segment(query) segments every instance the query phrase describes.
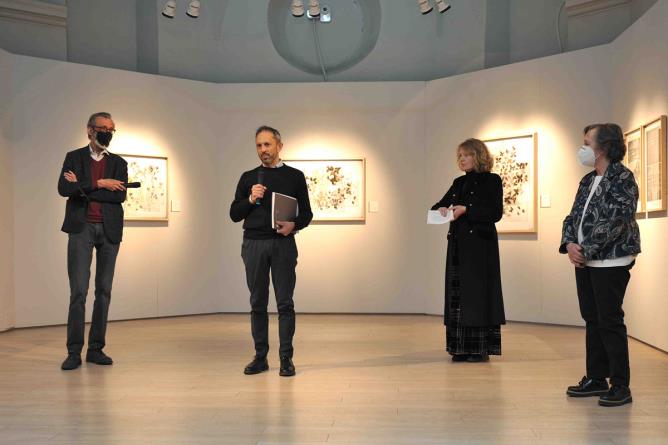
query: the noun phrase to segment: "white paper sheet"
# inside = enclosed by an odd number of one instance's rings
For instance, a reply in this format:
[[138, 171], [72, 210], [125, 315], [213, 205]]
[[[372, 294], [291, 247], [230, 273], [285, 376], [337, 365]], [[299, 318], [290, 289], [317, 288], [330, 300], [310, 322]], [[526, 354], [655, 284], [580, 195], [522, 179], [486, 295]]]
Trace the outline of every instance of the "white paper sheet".
[[427, 224], [445, 224], [451, 222], [453, 219], [453, 211], [449, 209], [445, 217], [441, 215], [441, 213], [437, 210], [429, 210], [427, 217]]

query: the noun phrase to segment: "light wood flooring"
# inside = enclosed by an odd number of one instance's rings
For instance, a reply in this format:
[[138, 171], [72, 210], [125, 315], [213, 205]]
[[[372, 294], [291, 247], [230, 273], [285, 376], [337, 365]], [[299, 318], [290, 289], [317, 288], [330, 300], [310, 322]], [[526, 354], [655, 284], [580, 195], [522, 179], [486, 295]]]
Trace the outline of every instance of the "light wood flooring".
[[439, 317], [425, 316], [341, 315], [298, 315], [295, 360], [298, 376], [284, 379], [278, 376], [276, 317], [271, 318], [272, 348], [269, 373], [246, 377], [241, 371], [252, 355], [248, 315], [207, 315], [166, 319], [110, 322], [106, 352], [116, 361], [111, 368], [85, 364], [76, 371], [64, 372], [58, 368], [65, 355], [65, 327], [22, 329], [0, 334], [0, 444], [98, 444], [236, 444], [477, 444], [540, 445], [545, 444], [668, 445], [668, 355], [630, 339], [633, 404], [616, 408], [599, 408], [596, 398], [576, 399], [565, 397], [565, 386], [576, 383], [584, 373], [584, 330], [577, 328], [511, 323], [502, 328], [504, 355], [482, 364], [452, 363], [443, 349], [444, 328]]

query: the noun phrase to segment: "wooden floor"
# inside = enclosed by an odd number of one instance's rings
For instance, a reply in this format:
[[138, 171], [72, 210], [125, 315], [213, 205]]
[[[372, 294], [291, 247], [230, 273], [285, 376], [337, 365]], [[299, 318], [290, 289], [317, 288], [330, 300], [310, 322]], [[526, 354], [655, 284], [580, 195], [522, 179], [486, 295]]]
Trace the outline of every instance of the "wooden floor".
[[299, 315], [295, 359], [298, 375], [292, 378], [279, 378], [276, 355], [276, 319], [272, 318], [272, 350], [269, 373], [246, 377], [241, 371], [252, 355], [247, 315], [211, 315], [168, 319], [116, 322], [109, 325], [107, 352], [116, 360], [112, 367], [85, 365], [76, 371], [62, 372], [59, 367], [64, 355], [65, 327], [16, 330], [0, 334], [0, 445], [11, 444], [294, 444], [545, 444], [668, 445], [668, 355], [631, 340], [631, 355], [633, 404], [616, 408], [599, 408], [596, 399], [573, 399], [565, 397], [565, 387], [578, 381], [584, 372], [584, 334], [583, 329], [512, 323], [503, 328], [504, 355], [482, 364], [452, 363], [443, 348], [444, 329], [438, 317], [423, 316]]

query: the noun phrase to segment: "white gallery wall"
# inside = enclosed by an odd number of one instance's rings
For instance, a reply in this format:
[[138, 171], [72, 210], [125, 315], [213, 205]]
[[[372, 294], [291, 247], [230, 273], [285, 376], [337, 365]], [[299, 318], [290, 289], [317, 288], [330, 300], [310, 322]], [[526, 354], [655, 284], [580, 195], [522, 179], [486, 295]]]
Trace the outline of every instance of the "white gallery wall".
[[[11, 55], [9, 112], [3, 137], [11, 155], [15, 321], [16, 327], [65, 323], [69, 293], [65, 265], [66, 235], [59, 231], [65, 203], [56, 193], [56, 182], [65, 151], [85, 145], [85, 120], [92, 111], [105, 110], [113, 113], [119, 130], [112, 144], [113, 152], [169, 156], [171, 199], [181, 201], [181, 212], [171, 213], [169, 223], [128, 222], [118, 262], [110, 315], [112, 319], [150, 317], [212, 312], [248, 312], [247, 293], [240, 255], [241, 227], [229, 221], [228, 210], [240, 173], [257, 165], [252, 133], [259, 124], [279, 127], [285, 138], [284, 158], [367, 158], [367, 200], [379, 201], [380, 213], [369, 213], [365, 224], [315, 224], [298, 235], [299, 261], [296, 302], [299, 312], [355, 312], [442, 313], [446, 229], [424, 225], [426, 209], [439, 199], [457, 174], [453, 149], [466, 137], [492, 138], [537, 132], [539, 145], [538, 192], [551, 198], [551, 207], [539, 209], [537, 235], [501, 235], [502, 274], [508, 319], [580, 325], [573, 273], [566, 258], [557, 253], [563, 217], [569, 212], [579, 179], [587, 172], [574, 160], [584, 124], [615, 120], [624, 126], [668, 112], [665, 49], [659, 44], [668, 38], [660, 23], [668, 18], [668, 2], [662, 0], [612, 44], [430, 82], [315, 84], [209, 84]], [[633, 273], [626, 304], [631, 335], [668, 350], [668, 308], [661, 271], [665, 263], [660, 251], [668, 223], [665, 217], [641, 220], [644, 251]], [[631, 67], [627, 60], [642, 57]]]
[[5, 131], [8, 121], [6, 113], [10, 98], [9, 91], [10, 67], [12, 55], [0, 49], [0, 331], [8, 329], [14, 325], [14, 298], [13, 253], [13, 195], [12, 191], [13, 181], [12, 165], [11, 161], [12, 155], [10, 145], [5, 136]]
[[301, 311], [336, 312], [424, 312], [421, 269], [422, 188], [424, 135], [420, 109], [424, 83], [312, 85], [285, 84], [265, 85], [215, 85], [17, 56], [13, 66], [11, 120], [8, 135], [14, 153], [15, 221], [16, 326], [26, 326], [62, 323], [66, 320], [68, 289], [65, 264], [67, 236], [59, 231], [65, 203], [56, 193], [56, 183], [65, 151], [85, 145], [85, 123], [89, 112], [106, 109], [114, 115], [118, 131], [111, 148], [117, 152], [168, 156], [170, 168], [170, 198], [181, 202], [182, 212], [170, 214], [170, 223], [128, 223], [117, 267], [110, 317], [115, 319], [226, 311], [248, 311], [247, 293], [240, 253], [242, 228], [229, 220], [228, 211], [240, 173], [258, 165], [254, 144], [254, 129], [265, 122], [278, 128], [285, 134], [284, 158], [367, 158], [368, 198], [380, 201], [381, 213], [369, 215], [365, 224], [317, 224], [299, 234], [300, 264], [296, 298]]
[[[575, 152], [582, 143], [582, 128], [588, 123], [614, 121], [628, 130], [668, 112], [668, 60], [666, 56], [668, 1], [659, 1], [612, 44], [430, 82], [426, 86], [427, 138], [426, 165], [442, 167], [442, 171], [427, 169], [427, 190], [445, 190], [458, 172], [454, 160], [454, 149], [460, 141], [472, 136], [487, 139], [538, 132], [538, 194], [551, 197], [551, 207], [538, 209], [538, 235], [500, 235], [502, 277], [507, 316], [512, 320], [578, 325], [582, 325], [577, 302], [573, 270], [565, 256], [557, 254], [563, 218], [570, 210], [579, 180], [589, 171], [576, 163]], [[639, 216], [643, 252], [638, 258], [625, 299], [629, 335], [668, 351], [668, 304], [665, 248], [668, 244], [668, 214], [660, 213]], [[442, 313], [442, 296], [444, 283], [445, 231], [431, 226], [428, 230], [427, 253], [428, 262], [427, 313]], [[434, 204], [441, 196], [429, 196], [424, 206]]]
[[[459, 143], [469, 137], [490, 139], [538, 133], [538, 193], [551, 196], [551, 207], [538, 209], [538, 234], [500, 234], [501, 269], [506, 313], [508, 319], [563, 324], [581, 324], [576, 296], [573, 270], [566, 257], [558, 254], [563, 219], [570, 211], [579, 181], [589, 170], [578, 165], [575, 158], [576, 149], [582, 145], [582, 128], [589, 123], [609, 120], [610, 50], [606, 45], [582, 51], [569, 53], [430, 82], [427, 88], [427, 146], [426, 161], [431, 167], [427, 173], [427, 190], [433, 191], [425, 202], [425, 206], [430, 206], [439, 200], [454, 178], [460, 174], [455, 162], [455, 150]], [[428, 313], [443, 313], [443, 299], [446, 228], [428, 226]]]
[[[610, 46], [614, 56], [612, 70], [614, 74], [611, 87], [613, 119], [627, 129], [635, 128], [668, 113], [668, 59], [667, 55], [668, 29], [666, 25], [668, 18], [668, 1], [661, 0]], [[664, 350], [668, 350], [668, 264], [666, 252], [668, 245], [668, 216], [665, 211], [654, 214], [642, 214], [637, 217], [641, 232], [642, 252], [634, 269], [625, 302], [626, 318], [632, 335]]]

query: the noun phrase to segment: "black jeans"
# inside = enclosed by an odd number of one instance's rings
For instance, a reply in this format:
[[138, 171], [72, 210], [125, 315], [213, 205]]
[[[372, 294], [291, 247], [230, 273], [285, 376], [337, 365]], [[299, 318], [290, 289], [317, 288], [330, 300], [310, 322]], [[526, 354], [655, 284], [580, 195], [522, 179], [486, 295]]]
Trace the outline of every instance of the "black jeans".
[[626, 288], [630, 278], [631, 266], [595, 268], [590, 267], [576, 268], [576, 282], [581, 315], [586, 323], [586, 357], [587, 377], [592, 378], [609, 378], [612, 385], [630, 386], [630, 373], [627, 331], [624, 321], [624, 313], [622, 306]]
[[251, 329], [257, 357], [263, 358], [267, 356], [269, 349], [268, 324], [269, 274], [273, 284], [276, 298], [279, 317], [279, 337], [280, 341], [279, 356], [293, 357], [293, 347], [292, 342], [295, 330], [295, 315], [293, 297], [296, 280], [295, 270], [297, 263], [298, 252], [294, 236], [267, 240], [244, 239], [242, 246], [242, 258], [244, 262], [248, 287], [250, 291], [251, 319]]
[[68, 249], [68, 273], [71, 293], [70, 298], [67, 333], [67, 348], [69, 354], [81, 354], [84, 342], [85, 318], [85, 305], [88, 292], [93, 249], [96, 250], [95, 296], [91, 327], [89, 333], [88, 350], [101, 350], [105, 345], [106, 328], [116, 259], [120, 245], [109, 242], [104, 233], [103, 224], [99, 223], [94, 224], [88, 223], [82, 232], [69, 234]]

